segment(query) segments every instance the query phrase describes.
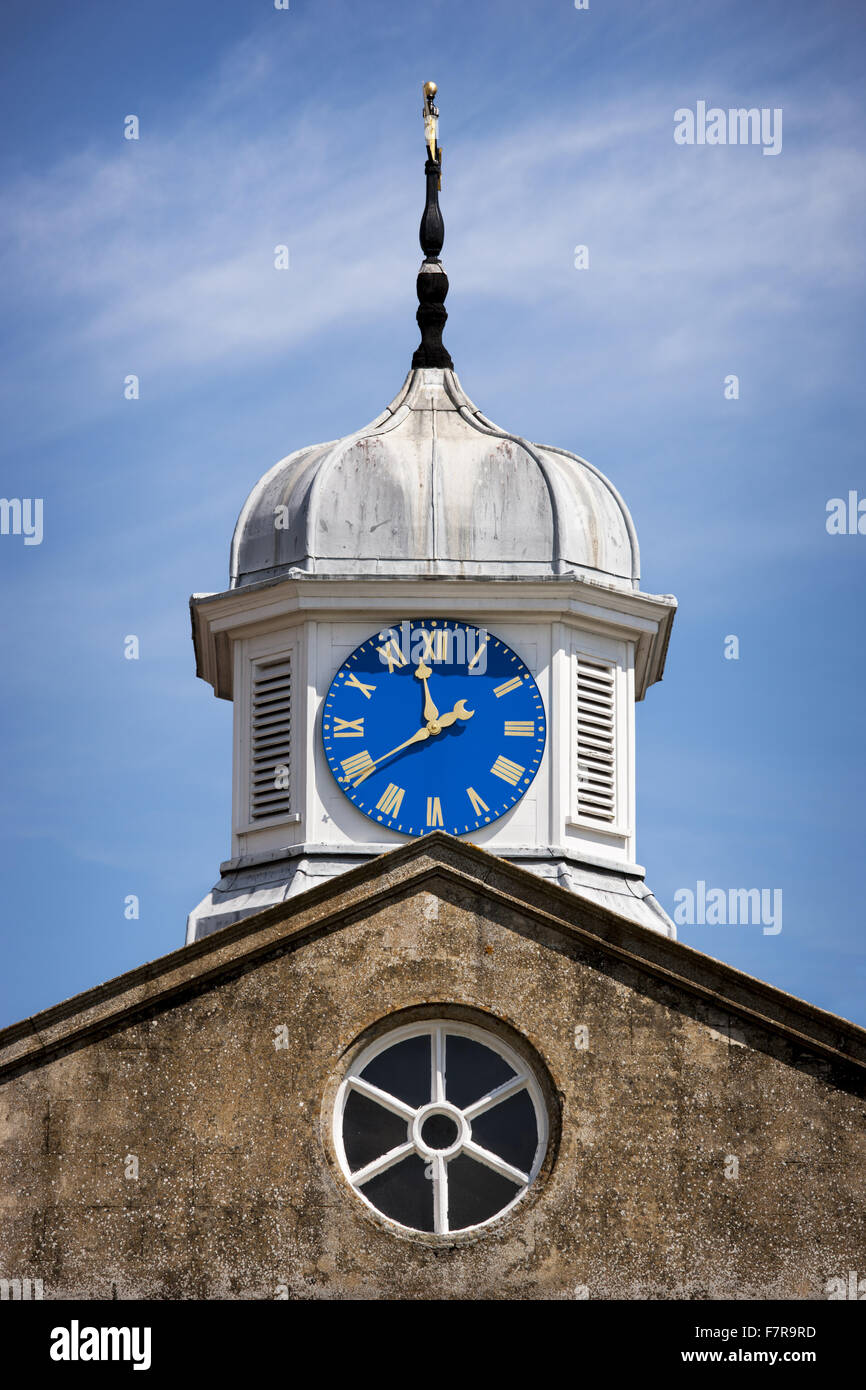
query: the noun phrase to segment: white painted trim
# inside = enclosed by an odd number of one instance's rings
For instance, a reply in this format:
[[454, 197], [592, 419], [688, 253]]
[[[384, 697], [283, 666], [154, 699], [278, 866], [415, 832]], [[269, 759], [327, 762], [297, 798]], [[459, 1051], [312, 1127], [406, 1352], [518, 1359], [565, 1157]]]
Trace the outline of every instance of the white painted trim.
[[[483, 1229], [510, 1211], [522, 1200], [541, 1168], [548, 1148], [549, 1130], [547, 1109], [541, 1087], [528, 1062], [492, 1031], [456, 1020], [437, 1018], [399, 1027], [382, 1035], [356, 1055], [338, 1089], [333, 1108], [332, 1138], [340, 1169], [353, 1192], [378, 1218], [402, 1231], [415, 1230], [386, 1216], [362, 1193], [364, 1183], [414, 1151], [430, 1165], [433, 1186], [434, 1234], [445, 1237]], [[486, 1221], [450, 1233], [448, 1219], [448, 1182], [446, 1157], [453, 1157], [464, 1151], [521, 1187], [513, 1199]], [[471, 1120], [525, 1088], [532, 1101], [539, 1140], [529, 1173], [520, 1171], [475, 1142], [471, 1136]], [[446, 1033], [470, 1038], [498, 1054], [514, 1071], [516, 1076], [462, 1110], [445, 1099]], [[407, 1120], [407, 1140], [352, 1174], [343, 1143], [343, 1117], [347, 1099], [355, 1089]], [[431, 1036], [431, 1100], [416, 1108], [378, 1089], [359, 1075], [376, 1056], [409, 1038], [422, 1035]], [[420, 1125], [427, 1114], [441, 1111], [451, 1114], [459, 1128], [458, 1140], [446, 1151], [432, 1152], [419, 1140]]]
[[630, 857], [635, 857], [636, 851], [637, 794], [636, 789], [636, 755], [635, 703], [636, 699], [635, 670], [635, 644], [626, 642], [626, 658], [623, 670], [623, 704], [622, 721], [625, 752], [623, 774], [628, 841], [627, 846]]
[[260, 661], [285, 656], [292, 662], [289, 807], [300, 808], [306, 755], [306, 725], [304, 715], [306, 684], [306, 665], [300, 628], [296, 626], [287, 630], [247, 637], [235, 644], [235, 669], [240, 698], [235, 700], [233, 802], [233, 848], [242, 854], [241, 837], [279, 825], [303, 825], [303, 812], [299, 809], [266, 817], [251, 818], [249, 811], [250, 785], [250, 741], [252, 710], [252, 672]]
[[[224, 861], [219, 866], [222, 875], [300, 857], [333, 857], [342, 860], [365, 860], [383, 854], [394, 846], [380, 842], [352, 842], [341, 846], [330, 843], [306, 841], [276, 849], [267, 849]], [[563, 842], [552, 841], [533, 845], [519, 843], [497, 851], [497, 857], [519, 864], [525, 860], [563, 860], [574, 865], [598, 869], [628, 878], [645, 879], [646, 867], [630, 861], [588, 853], [585, 846], [576, 846], [574, 841]]]
[[[567, 802], [564, 818], [564, 827], [617, 842], [630, 859], [634, 856], [635, 793], [634, 752], [634, 644], [619, 638], [615, 640], [596, 632], [564, 623], [566, 637], [562, 645], [567, 657], [567, 692], [564, 696], [568, 745], [567, 764], [569, 769]], [[614, 674], [615, 782], [614, 821], [607, 822], [580, 815], [578, 810], [577, 663], [580, 655], [604, 662], [611, 666]]]
[[565, 823], [568, 828], [587, 831], [621, 841], [627, 839], [630, 832], [626, 824], [619, 823], [605, 823], [590, 817], [582, 817], [575, 813], [566, 816]]
[[487, 622], [493, 628], [505, 613], [510, 621], [571, 620], [594, 632], [635, 642], [636, 698], [642, 698], [648, 686], [661, 678], [676, 599], [567, 577], [547, 580], [423, 579], [304, 576], [299, 571], [296, 577], [230, 590], [222, 594], [194, 596], [191, 605], [198, 672], [222, 698], [232, 698], [231, 667], [220, 660], [224, 643], [275, 629], [284, 631], [294, 623], [319, 616], [330, 621], [369, 620], [371, 628], [384, 618], [441, 615]]
[[549, 680], [548, 734], [546, 751], [549, 750], [549, 829], [546, 838], [547, 842], [563, 839], [559, 827], [563, 825], [569, 809], [570, 784], [571, 780], [569, 765], [561, 756], [562, 741], [571, 741], [571, 718], [568, 695], [569, 658], [568, 651], [569, 634], [564, 622], [556, 622], [551, 625], [551, 654]]

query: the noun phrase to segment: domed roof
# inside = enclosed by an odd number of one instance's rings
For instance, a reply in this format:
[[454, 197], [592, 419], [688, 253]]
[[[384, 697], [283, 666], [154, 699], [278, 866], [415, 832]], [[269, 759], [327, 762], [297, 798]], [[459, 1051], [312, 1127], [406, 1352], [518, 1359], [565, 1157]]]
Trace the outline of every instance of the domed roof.
[[236, 587], [287, 575], [293, 569], [324, 575], [548, 576], [574, 572], [618, 587], [637, 588], [639, 573], [638, 543], [627, 505], [610, 482], [592, 465], [566, 450], [534, 444], [495, 425], [466, 396], [453, 369], [426, 366], [411, 369], [399, 394], [374, 422], [339, 440], [300, 449], [275, 465], [254, 487], [241, 512], [232, 542], [231, 585]]
[[421, 340], [401, 391], [381, 415], [368, 426], [337, 441], [301, 449], [276, 464], [253, 489], [242, 510], [232, 539], [231, 588], [274, 579], [298, 571], [322, 575], [544, 577], [574, 572], [616, 587], [638, 588], [639, 549], [632, 520], [622, 498], [604, 476], [588, 462], [561, 449], [533, 444], [491, 423], [464, 393], [442, 340], [449, 280], [439, 257], [445, 236], [438, 196], [442, 170], [435, 82], [424, 84], [426, 201], [418, 235], [424, 257], [416, 279]]

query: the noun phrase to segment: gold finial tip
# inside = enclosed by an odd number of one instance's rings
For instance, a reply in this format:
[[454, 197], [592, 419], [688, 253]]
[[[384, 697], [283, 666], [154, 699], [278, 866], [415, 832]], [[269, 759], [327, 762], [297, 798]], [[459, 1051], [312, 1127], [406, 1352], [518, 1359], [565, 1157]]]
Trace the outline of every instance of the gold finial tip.
[[426, 97], [434, 97], [438, 90], [437, 84], [433, 81], [429, 81], [424, 84], [423, 90]]

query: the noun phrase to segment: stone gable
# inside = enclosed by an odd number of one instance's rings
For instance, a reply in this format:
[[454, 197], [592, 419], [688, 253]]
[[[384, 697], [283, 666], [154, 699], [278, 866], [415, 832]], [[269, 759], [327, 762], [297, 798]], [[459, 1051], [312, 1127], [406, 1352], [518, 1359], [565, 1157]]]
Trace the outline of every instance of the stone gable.
[[[856, 1028], [463, 845], [439, 834], [239, 924], [0, 1034], [0, 1274], [43, 1280], [46, 1298], [699, 1298], [822, 1297], [825, 1281], [866, 1264], [866, 1170], [863, 1141], [865, 1033]], [[541, 1172], [517, 1207], [479, 1231], [442, 1237], [402, 1231], [361, 1203], [339, 1168], [331, 1135], [331, 1105], [348, 1062], [382, 1027], [432, 1016], [480, 1023], [532, 1058], [545, 1091], [552, 1137]]]

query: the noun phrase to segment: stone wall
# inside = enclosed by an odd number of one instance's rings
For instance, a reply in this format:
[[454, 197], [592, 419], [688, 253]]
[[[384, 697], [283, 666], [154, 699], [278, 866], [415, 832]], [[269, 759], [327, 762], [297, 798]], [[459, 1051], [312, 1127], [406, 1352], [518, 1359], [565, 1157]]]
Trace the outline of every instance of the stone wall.
[[[866, 1179], [862, 1069], [745, 1016], [750, 1010], [720, 1008], [669, 975], [609, 948], [616, 934], [595, 916], [592, 936], [553, 922], [549, 903], [565, 896], [551, 889], [537, 914], [517, 897], [441, 874], [384, 891], [379, 878], [373, 900], [330, 893], [294, 933], [286, 910], [256, 951], [220, 959], [214, 938], [165, 959], [188, 973], [168, 990], [158, 966], [145, 973], [132, 1014], [100, 1020], [58, 1050], [23, 1054], [22, 1029], [0, 1036], [0, 1062], [8, 1065], [0, 1090], [0, 1277], [42, 1279], [46, 1298], [616, 1298], [823, 1297], [827, 1280], [866, 1268]], [[330, 1105], [347, 1061], [383, 1020], [449, 1012], [526, 1040], [544, 1064], [553, 1132], [548, 1163], [520, 1205], [475, 1236], [429, 1237], [397, 1232], [358, 1201], [339, 1171], [330, 1140]], [[693, 975], [698, 953], [629, 927], [667, 961], [686, 951]], [[571, 898], [572, 928], [591, 918]], [[275, 1029], [287, 1025], [288, 1047], [275, 1047]], [[577, 1026], [588, 1029], [586, 1048], [574, 1045]], [[534, 879], [524, 894], [544, 895]]]

